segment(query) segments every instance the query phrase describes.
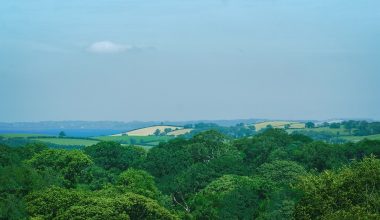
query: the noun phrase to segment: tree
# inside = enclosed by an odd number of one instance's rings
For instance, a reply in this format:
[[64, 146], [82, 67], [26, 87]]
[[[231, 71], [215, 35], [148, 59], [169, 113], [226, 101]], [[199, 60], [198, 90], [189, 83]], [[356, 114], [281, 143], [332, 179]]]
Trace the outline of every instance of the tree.
[[326, 169], [331, 169], [339, 167], [347, 162], [347, 158], [344, 157], [344, 150], [343, 146], [336, 146], [328, 144], [324, 142], [319, 141], [317, 142], [312, 142], [308, 144], [292, 149], [290, 153], [292, 158], [309, 169], [315, 169], [318, 171], [322, 171]]
[[254, 131], [256, 131], [256, 126], [254, 125], [249, 125], [248, 128]]
[[345, 121], [342, 123], [345, 129], [348, 130], [350, 135], [352, 134], [352, 130], [356, 127], [357, 122], [352, 120], [348, 120], [350, 121]]
[[104, 169], [104, 168], [94, 165], [86, 169], [81, 181], [82, 184], [81, 187], [84, 188], [91, 190], [100, 190], [108, 187], [112, 184], [115, 184], [117, 177], [117, 175]]
[[141, 170], [137, 170], [132, 168], [130, 168], [119, 175], [117, 183], [118, 188], [122, 191], [127, 191], [146, 196], [150, 198], [157, 199], [160, 195], [160, 194], [156, 186], [154, 181], [154, 177], [145, 171]]
[[305, 128], [314, 128], [315, 126], [316, 125], [312, 122], [306, 122], [305, 124]]
[[334, 129], [338, 129], [342, 126], [341, 125], [340, 123], [331, 123], [329, 126], [329, 128]]
[[300, 176], [306, 175], [306, 170], [300, 165], [295, 162], [291, 161], [273, 161], [273, 162], [262, 164], [258, 169], [258, 175], [263, 178], [263, 179], [274, 183], [275, 185], [280, 186], [289, 186], [297, 181]]
[[18, 163], [20, 163], [21, 158], [20, 157], [14, 149], [15, 148], [12, 148], [2, 144], [0, 144], [0, 166], [6, 166]]
[[188, 124], [184, 125], [184, 128], [186, 129], [193, 128], [193, 124]]
[[160, 129], [156, 129], [154, 133], [155, 136], [160, 136], [161, 132]]
[[88, 146], [84, 148], [84, 152], [92, 158], [95, 164], [107, 170], [111, 169], [117, 172], [120, 172], [127, 169], [131, 167], [135, 167], [136, 168], [140, 167], [145, 159], [146, 155], [146, 150], [140, 147], [134, 146], [123, 146], [118, 143], [114, 142], [101, 142], [94, 145]]
[[135, 145], [137, 143], [136, 139], [132, 138], [130, 140], [130, 144], [133, 145]]
[[190, 151], [187, 147], [189, 143], [189, 141], [183, 139], [177, 138], [179, 139], [173, 139], [166, 143], [161, 143], [160, 145], [149, 150], [147, 156], [146, 161], [143, 166], [154, 176], [158, 178], [161, 178], [168, 175], [174, 175], [192, 165], [193, 163]]
[[24, 197], [29, 193], [35, 190], [39, 190], [49, 186], [53, 184], [59, 185], [60, 183], [59, 178], [52, 172], [46, 171], [40, 172], [25, 164], [12, 164], [14, 165], [4, 167], [0, 166], [0, 219], [27, 219], [27, 213], [25, 208]]
[[263, 181], [257, 178], [251, 178], [242, 176], [230, 175], [225, 175], [209, 184], [206, 188], [197, 193], [191, 203], [192, 215], [197, 219], [254, 219], [258, 217], [261, 202], [265, 200], [267, 191], [267, 190]]
[[70, 190], [58, 187], [52, 187], [41, 191], [37, 191], [30, 194], [26, 197], [28, 213], [29, 213], [31, 217], [39, 217], [43, 219], [57, 219], [62, 213], [70, 208], [70, 207], [83, 201], [86, 196], [84, 192], [75, 190]]
[[62, 138], [67, 136], [66, 135], [64, 131], [61, 131], [58, 136], [60, 137], [58, 138]]
[[137, 194], [128, 192], [123, 194], [110, 194], [107, 192], [98, 192], [84, 191], [76, 189], [65, 189], [56, 187], [52, 187], [41, 191], [34, 192], [26, 197], [27, 204], [29, 213], [32, 218], [51, 219], [107, 219], [115, 220], [118, 219], [131, 219], [133, 220], [148, 219], [152, 220], [157, 219], [165, 219], [169, 220], [178, 218], [167, 210], [159, 205], [156, 201]]
[[[268, 129], [262, 133], [252, 138], [239, 139], [232, 144], [240, 151], [244, 152], [245, 156], [244, 161], [248, 169], [255, 169], [262, 164], [267, 162], [272, 159], [287, 159], [287, 147], [293, 142], [292, 137], [285, 130], [281, 129]], [[277, 155], [276, 157], [274, 154], [278, 154]], [[282, 156], [279, 158], [277, 156]]]
[[93, 164], [93, 163], [89, 156], [78, 150], [73, 150], [69, 151], [65, 150], [58, 150], [48, 149], [34, 155], [27, 163], [36, 169], [43, 171], [51, 169], [62, 175], [65, 181], [65, 185], [69, 187], [73, 187], [83, 176], [85, 170]]
[[173, 130], [170, 128], [165, 128], [164, 131], [165, 134], [167, 134]]
[[327, 171], [317, 175], [311, 174], [302, 178], [302, 180], [296, 185], [296, 189], [304, 193], [296, 206], [295, 215], [295, 219], [380, 219], [380, 160], [371, 157], [359, 162], [355, 162], [350, 166], [344, 167], [337, 171]]

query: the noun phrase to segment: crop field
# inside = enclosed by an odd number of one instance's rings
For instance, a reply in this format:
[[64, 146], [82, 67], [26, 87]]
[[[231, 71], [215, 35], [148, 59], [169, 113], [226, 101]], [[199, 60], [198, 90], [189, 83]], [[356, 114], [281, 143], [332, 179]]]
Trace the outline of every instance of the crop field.
[[284, 128], [286, 124], [290, 125], [290, 128], [293, 129], [300, 129], [305, 128], [305, 123], [290, 121], [266, 121], [268, 122], [263, 122], [255, 124], [255, 127], [257, 131], [258, 131], [265, 128], [269, 125], [270, 125], [274, 128]]
[[92, 140], [83, 139], [71, 138], [36, 138], [34, 139], [30, 139], [33, 140], [49, 143], [60, 145], [75, 146], [88, 146], [93, 145], [99, 142], [100, 141]]
[[99, 140], [106, 141], [112, 141], [117, 142], [123, 144], [145, 145], [153, 146], [158, 145], [159, 142], [165, 142], [173, 138], [172, 136], [129, 136], [125, 135], [123, 136], [102, 136], [96, 137], [94, 138]]

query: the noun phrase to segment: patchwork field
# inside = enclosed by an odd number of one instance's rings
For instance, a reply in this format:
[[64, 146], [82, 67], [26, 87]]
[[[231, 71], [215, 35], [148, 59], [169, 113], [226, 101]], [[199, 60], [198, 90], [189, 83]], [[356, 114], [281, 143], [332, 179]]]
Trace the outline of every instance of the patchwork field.
[[289, 125], [290, 127], [288, 128], [293, 129], [300, 129], [305, 128], [305, 123], [290, 121], [266, 121], [268, 122], [263, 122], [254, 124], [257, 131], [258, 131], [265, 128], [270, 125], [274, 128], [285, 128], [285, 125]]

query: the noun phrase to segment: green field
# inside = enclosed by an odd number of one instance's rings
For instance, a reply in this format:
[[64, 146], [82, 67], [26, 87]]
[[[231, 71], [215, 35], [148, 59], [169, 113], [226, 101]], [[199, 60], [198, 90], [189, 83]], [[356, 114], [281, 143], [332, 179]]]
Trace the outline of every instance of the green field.
[[30, 140], [32, 140], [49, 143], [60, 145], [75, 146], [89, 146], [97, 143], [100, 141], [92, 140], [83, 139], [69, 138], [34, 138]]
[[112, 141], [117, 142], [123, 144], [127, 144], [142, 145], [147, 146], [145, 145], [151, 146], [155, 146], [159, 144], [159, 142], [165, 142], [173, 138], [174, 137], [166, 136], [102, 136], [98, 137], [95, 137], [95, 140], [96, 139], [104, 141]]

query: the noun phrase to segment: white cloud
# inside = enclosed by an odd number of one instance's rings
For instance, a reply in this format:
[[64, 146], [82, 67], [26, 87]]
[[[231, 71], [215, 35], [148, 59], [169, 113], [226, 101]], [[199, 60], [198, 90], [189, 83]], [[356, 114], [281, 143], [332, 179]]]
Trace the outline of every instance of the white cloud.
[[90, 45], [88, 49], [90, 52], [99, 53], [118, 53], [127, 51], [132, 49], [135, 47], [128, 45], [120, 44], [109, 41], [98, 41], [100, 42], [96, 42]]

